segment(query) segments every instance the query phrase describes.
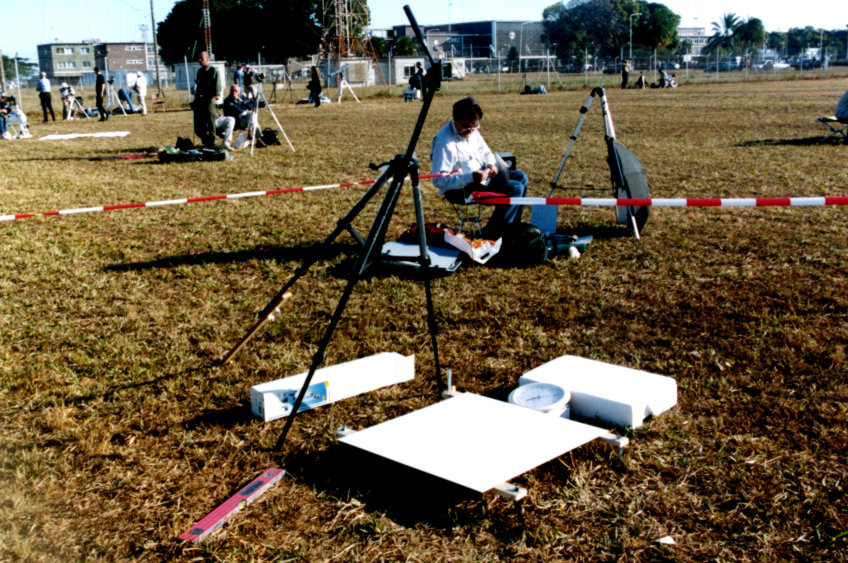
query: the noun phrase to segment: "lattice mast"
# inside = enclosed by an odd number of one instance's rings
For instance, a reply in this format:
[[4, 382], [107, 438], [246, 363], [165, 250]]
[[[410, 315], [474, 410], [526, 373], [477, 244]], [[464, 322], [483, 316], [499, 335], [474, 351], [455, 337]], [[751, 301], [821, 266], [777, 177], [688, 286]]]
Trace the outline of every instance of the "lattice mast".
[[[342, 68], [345, 59], [357, 54], [369, 59], [379, 77], [381, 84], [385, 83], [377, 58], [370, 41], [363, 41], [362, 37], [355, 32], [357, 22], [366, 22], [370, 20], [370, 15], [365, 0], [325, 0], [324, 6], [325, 24], [325, 43], [328, 54], [335, 54], [337, 58], [337, 70]], [[332, 6], [333, 12], [333, 33], [329, 32], [328, 12]]]
[[202, 25], [205, 47], [205, 49], [209, 54], [210, 59], [214, 59], [212, 50], [211, 29], [210, 7], [209, 0], [203, 0], [202, 7]]

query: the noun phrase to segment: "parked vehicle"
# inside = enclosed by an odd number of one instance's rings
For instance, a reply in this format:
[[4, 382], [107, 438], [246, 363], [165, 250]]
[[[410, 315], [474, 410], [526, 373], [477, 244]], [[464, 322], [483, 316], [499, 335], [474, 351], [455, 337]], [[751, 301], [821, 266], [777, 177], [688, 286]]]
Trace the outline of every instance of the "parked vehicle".
[[803, 70], [809, 70], [822, 67], [820, 61], [816, 59], [804, 58], [794, 60], [791, 64], [792, 68]]

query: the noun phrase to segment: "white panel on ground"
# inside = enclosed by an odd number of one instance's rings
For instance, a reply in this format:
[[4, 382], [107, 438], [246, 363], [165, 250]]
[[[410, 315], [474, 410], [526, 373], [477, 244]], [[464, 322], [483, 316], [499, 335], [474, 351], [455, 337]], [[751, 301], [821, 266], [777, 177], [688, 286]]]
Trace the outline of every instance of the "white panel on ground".
[[642, 425], [645, 417], [651, 415], [655, 416], [672, 408], [677, 402], [677, 386], [673, 378], [575, 356], [562, 356], [546, 363], [524, 374], [520, 379], [520, 385], [536, 382], [553, 383], [571, 392], [570, 415], [602, 420], [623, 428], [631, 427], [636, 428]]
[[378, 425], [343, 437], [340, 441], [388, 459], [480, 492], [484, 492], [598, 437], [606, 432], [602, 429], [478, 395], [465, 393]]
[[[306, 410], [390, 385], [412, 380], [414, 376], [414, 355], [406, 356], [396, 353], [383, 352], [379, 354], [316, 370], [300, 411]], [[250, 393], [252, 413], [265, 421], [277, 419], [291, 414], [294, 402], [308, 374], [302, 373], [251, 387]]]

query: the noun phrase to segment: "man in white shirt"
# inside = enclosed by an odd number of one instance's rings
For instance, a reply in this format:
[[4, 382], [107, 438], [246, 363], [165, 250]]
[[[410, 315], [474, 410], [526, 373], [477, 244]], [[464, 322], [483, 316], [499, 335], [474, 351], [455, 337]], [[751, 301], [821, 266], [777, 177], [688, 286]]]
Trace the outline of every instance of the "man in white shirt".
[[147, 110], [146, 105], [145, 98], [147, 91], [147, 81], [145, 76], [143, 72], [138, 71], [136, 81], [133, 87], [134, 92], [135, 91], [140, 104], [141, 105], [142, 115], [147, 115]]
[[[453, 107], [453, 119], [443, 126], [434, 138], [431, 150], [432, 173], [445, 174], [458, 170], [457, 174], [433, 178], [433, 183], [447, 200], [456, 203], [463, 203], [473, 190], [501, 193], [508, 197], [524, 197], [527, 185], [527, 175], [519, 170], [509, 171], [494, 155], [478, 131], [483, 114], [482, 110], [474, 98], [469, 97], [457, 101]], [[520, 222], [523, 208], [519, 205], [497, 206], [486, 226], [487, 236], [495, 236], [506, 223]]]

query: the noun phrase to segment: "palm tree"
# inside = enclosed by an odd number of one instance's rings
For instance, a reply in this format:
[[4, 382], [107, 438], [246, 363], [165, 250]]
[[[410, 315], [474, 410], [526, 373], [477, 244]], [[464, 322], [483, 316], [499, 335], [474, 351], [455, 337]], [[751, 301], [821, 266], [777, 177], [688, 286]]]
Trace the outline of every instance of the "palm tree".
[[708, 42], [707, 46], [712, 52], [719, 48], [726, 52], [732, 50], [735, 45], [737, 37], [737, 31], [743, 22], [733, 13], [728, 13], [723, 15], [721, 21], [712, 23], [713, 35]]

